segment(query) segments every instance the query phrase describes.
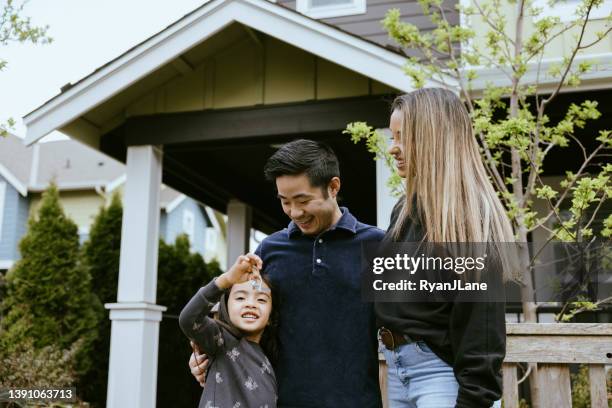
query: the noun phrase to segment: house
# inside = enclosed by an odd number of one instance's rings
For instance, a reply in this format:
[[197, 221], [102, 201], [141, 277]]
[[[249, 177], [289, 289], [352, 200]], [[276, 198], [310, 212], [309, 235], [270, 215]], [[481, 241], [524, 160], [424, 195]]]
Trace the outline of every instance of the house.
[[[361, 221], [386, 227], [392, 203], [385, 185], [387, 174], [383, 164], [375, 162], [361, 146], [354, 146], [342, 132], [348, 122], [365, 121], [378, 128], [388, 127], [389, 102], [396, 94], [413, 90], [403, 70], [407, 55], [388, 39], [379, 22], [388, 8], [399, 7], [403, 18], [425, 29], [433, 27], [417, 1], [381, 0], [302, 0], [273, 2], [264, 0], [212, 0], [75, 83], [64, 86], [60, 93], [23, 118], [28, 129], [26, 143], [31, 144], [55, 129], [126, 164], [125, 217], [118, 303], [107, 304], [112, 322], [111, 350], [107, 407], [154, 407], [155, 401], [157, 359], [159, 323], [164, 307], [155, 303], [156, 238], [151, 234], [160, 224], [156, 201], [162, 177], [165, 184], [227, 215], [228, 260], [248, 249], [251, 227], [267, 233], [287, 225], [272, 188], [262, 176], [263, 165], [279, 144], [302, 136], [328, 142], [339, 155], [343, 182], [341, 199]], [[603, 68], [593, 71], [577, 91], [584, 97], [596, 93], [604, 113], [611, 110], [609, 65], [612, 43], [602, 44]], [[499, 73], [480, 70], [486, 79], [501, 81]], [[602, 126], [608, 127], [612, 116], [608, 114]], [[444, 2], [453, 11], [456, 0]], [[462, 18], [457, 13], [451, 16], [458, 24]], [[567, 106], [572, 98], [566, 98], [561, 104]], [[132, 342], [120, 341], [129, 336]]]
[[[125, 166], [113, 159], [75, 141], [67, 140], [39, 143], [27, 148], [19, 138], [10, 135], [0, 140], [0, 269], [8, 269], [19, 257], [18, 243], [26, 232], [28, 216], [39, 206], [42, 193], [52, 180], [58, 185], [62, 205], [67, 215], [78, 225], [81, 243], [87, 239], [90, 226], [100, 208], [108, 202], [114, 192], [122, 190], [125, 179]], [[162, 186], [160, 192], [160, 237], [167, 242], [173, 242], [179, 234], [188, 234], [193, 251], [200, 253], [208, 259], [216, 258], [224, 262], [222, 222], [223, 217], [204, 205], [166, 186]]]

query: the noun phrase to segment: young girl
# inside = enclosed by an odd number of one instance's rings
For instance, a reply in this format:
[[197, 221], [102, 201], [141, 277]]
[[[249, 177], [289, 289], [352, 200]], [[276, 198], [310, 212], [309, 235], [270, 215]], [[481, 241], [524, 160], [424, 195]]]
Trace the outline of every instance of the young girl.
[[[274, 359], [275, 320], [272, 314], [273, 298], [270, 285], [260, 276], [258, 271], [262, 264], [261, 258], [252, 254], [247, 254], [239, 257], [229, 271], [214, 279], [198, 291], [181, 312], [179, 322], [182, 331], [209, 357], [210, 361], [204, 390], [199, 404], [199, 408], [276, 408], [277, 392], [277, 384], [270, 359]], [[216, 301], [219, 301], [219, 321], [207, 317]]]

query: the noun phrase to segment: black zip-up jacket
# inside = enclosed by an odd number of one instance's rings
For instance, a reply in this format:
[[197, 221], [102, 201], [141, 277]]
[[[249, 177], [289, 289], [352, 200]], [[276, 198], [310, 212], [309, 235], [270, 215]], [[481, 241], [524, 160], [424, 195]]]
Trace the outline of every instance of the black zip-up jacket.
[[[501, 367], [505, 354], [506, 347], [505, 314], [505, 303], [501, 302], [490, 303], [484, 302], [398, 302], [376, 302], [375, 307], [378, 327], [383, 326], [399, 333], [406, 334], [412, 338], [425, 341], [434, 353], [453, 368], [459, 387], [456, 408], [470, 408], [489, 407], [502, 396], [502, 384]], [[402, 242], [419, 242], [424, 238], [424, 232], [419, 222], [410, 222], [402, 232]], [[400, 205], [396, 205], [392, 213], [390, 231], [397, 220]], [[385, 237], [386, 242], [392, 241], [389, 231]]]

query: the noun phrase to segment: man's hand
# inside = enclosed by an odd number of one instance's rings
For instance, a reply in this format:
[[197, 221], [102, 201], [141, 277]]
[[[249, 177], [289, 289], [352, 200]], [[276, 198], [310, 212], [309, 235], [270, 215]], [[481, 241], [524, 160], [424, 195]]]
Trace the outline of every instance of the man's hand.
[[205, 384], [206, 374], [208, 366], [208, 357], [204, 354], [200, 353], [200, 351], [197, 345], [191, 341], [190, 344], [193, 350], [189, 362], [190, 371], [195, 378], [202, 388]]

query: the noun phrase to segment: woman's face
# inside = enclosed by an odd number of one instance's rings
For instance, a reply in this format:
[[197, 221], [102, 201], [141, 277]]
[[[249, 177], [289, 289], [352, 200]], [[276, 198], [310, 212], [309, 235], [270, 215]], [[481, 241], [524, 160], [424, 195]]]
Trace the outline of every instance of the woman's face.
[[394, 110], [390, 119], [390, 128], [392, 135], [392, 143], [388, 152], [392, 155], [395, 160], [396, 169], [400, 177], [405, 178], [406, 176], [406, 168], [404, 146], [401, 136], [402, 118], [402, 113], [398, 110]]

